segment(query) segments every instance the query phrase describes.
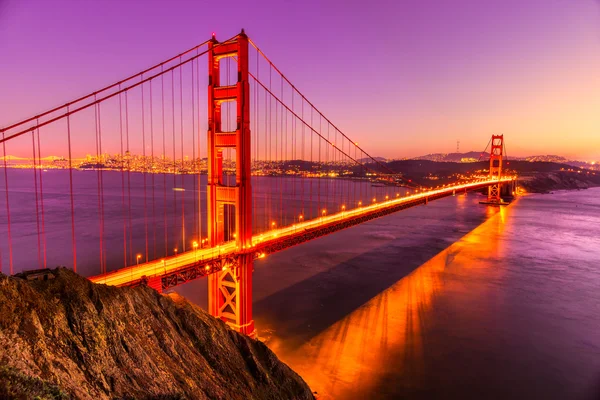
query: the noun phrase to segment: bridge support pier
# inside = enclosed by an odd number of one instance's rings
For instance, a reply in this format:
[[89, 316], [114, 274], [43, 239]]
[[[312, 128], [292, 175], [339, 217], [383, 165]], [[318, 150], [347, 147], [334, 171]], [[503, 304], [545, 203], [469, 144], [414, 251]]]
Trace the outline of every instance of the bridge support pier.
[[159, 293], [162, 293], [163, 289], [162, 288], [162, 277], [160, 276], [156, 276], [148, 279], [147, 283], [147, 287], [148, 286], [155, 290]]
[[510, 181], [512, 182], [501, 185], [500, 194], [501, 198], [504, 199], [509, 199], [513, 197], [514, 195], [514, 181]]
[[[243, 250], [252, 247], [252, 222], [250, 120], [250, 105], [248, 71], [248, 39], [243, 30], [235, 39], [220, 44], [214, 36], [209, 43], [208, 61], [209, 65], [208, 110], [208, 181], [207, 192], [208, 222], [208, 239], [212, 247], [219, 246], [226, 240], [235, 240], [237, 249], [241, 254], [235, 257], [235, 261], [223, 266], [221, 271], [208, 276], [209, 313], [225, 321], [231, 328], [250, 336], [256, 336], [252, 314], [252, 275], [253, 267], [252, 254], [246, 254]], [[223, 180], [222, 151], [228, 148], [235, 149], [236, 161], [236, 175], [235, 186], [227, 186]], [[237, 84], [220, 85], [220, 60], [231, 57], [237, 61]], [[225, 102], [235, 102], [237, 107], [236, 131], [228, 132], [222, 130], [221, 105]], [[226, 206], [235, 208], [234, 232], [225, 232], [224, 213]]]
[[218, 317], [227, 323], [231, 327], [241, 333], [251, 336], [255, 336], [256, 332], [252, 318], [252, 280], [253, 262], [251, 254], [244, 254], [239, 257], [237, 263], [229, 266], [225, 266], [222, 271], [209, 275], [209, 312], [214, 316]]

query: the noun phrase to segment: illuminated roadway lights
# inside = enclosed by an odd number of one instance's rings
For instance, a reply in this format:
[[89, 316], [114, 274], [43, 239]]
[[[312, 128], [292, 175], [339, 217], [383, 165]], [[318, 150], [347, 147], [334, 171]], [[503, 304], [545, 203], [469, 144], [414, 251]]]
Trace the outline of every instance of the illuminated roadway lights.
[[197, 241], [195, 241], [193, 242], [193, 246], [195, 257], [195, 262], [197, 262], [197, 251], [198, 245]]
[[[105, 280], [106, 283], [119, 285], [132, 283], [138, 278], [148, 272], [159, 267], [160, 260], [149, 263], [141, 263], [136, 267], [128, 268], [130, 271], [124, 270], [125, 274], [119, 273], [114, 277], [109, 280]], [[444, 193], [457, 189], [467, 189], [479, 185], [473, 181], [473, 183], [451, 184], [446, 188], [412, 196], [412, 199]], [[227, 255], [234, 251], [236, 247], [236, 243], [230, 242], [229, 243], [220, 245], [215, 248], [207, 249], [206, 255], [213, 258], [217, 256], [217, 247], [219, 250], [219, 256], [223, 255]], [[177, 250], [175, 260], [170, 261], [170, 270], [187, 265], [191, 260], [192, 256], [191, 252], [184, 252], [183, 259], [179, 259]], [[345, 210], [350, 214], [362, 214], [369, 211], [387, 207], [388, 203], [368, 205], [364, 210]], [[505, 182], [509, 182], [513, 177], [486, 177], [486, 179], [481, 179], [481, 182], [488, 183], [495, 181]], [[278, 230], [275, 237], [280, 236], [284, 237], [294, 232], [294, 228], [290, 226]], [[302, 226], [319, 226], [319, 221], [305, 222]], [[166, 275], [166, 261], [161, 260]], [[405, 202], [405, 199], [399, 199], [398, 202]], [[134, 275], [133, 268], [137, 268]], [[328, 219], [324, 216], [323, 221]]]
[[141, 254], [137, 254], [136, 259], [136, 265], [139, 266], [139, 262], [142, 256]]

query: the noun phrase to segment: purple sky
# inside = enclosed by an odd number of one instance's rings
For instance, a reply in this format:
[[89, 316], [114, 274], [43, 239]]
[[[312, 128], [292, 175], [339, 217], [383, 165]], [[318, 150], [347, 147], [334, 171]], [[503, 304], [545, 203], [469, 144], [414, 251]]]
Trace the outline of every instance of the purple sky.
[[600, 4], [593, 0], [514, 0], [274, 1], [154, 1], [0, 0], [0, 126], [5, 126], [113, 82], [206, 40], [214, 30], [222, 40], [234, 35], [242, 27], [305, 95], [345, 132], [373, 154], [389, 157], [415, 156], [426, 153], [455, 151], [458, 139], [462, 150], [482, 150], [492, 133], [505, 133], [509, 155], [552, 153], [585, 160], [600, 159]]

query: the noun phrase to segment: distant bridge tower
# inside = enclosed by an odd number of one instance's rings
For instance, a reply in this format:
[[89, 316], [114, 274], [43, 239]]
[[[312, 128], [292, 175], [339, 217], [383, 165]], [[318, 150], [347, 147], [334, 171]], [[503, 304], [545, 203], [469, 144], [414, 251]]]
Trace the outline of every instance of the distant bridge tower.
[[[208, 238], [211, 246], [217, 246], [223, 243], [226, 238], [235, 238], [237, 247], [241, 250], [252, 247], [252, 224], [250, 118], [250, 110], [248, 72], [248, 39], [243, 30], [235, 39], [219, 45], [214, 35], [209, 44], [208, 61], [209, 65], [208, 108], [208, 176], [207, 197], [208, 219]], [[241, 333], [252, 336], [256, 335], [252, 316], [252, 280], [253, 260], [252, 255], [242, 251], [231, 267], [208, 276], [209, 313], [223, 320], [230, 326]], [[236, 161], [236, 173], [235, 186], [227, 186], [223, 178], [223, 150], [227, 148], [235, 149]], [[229, 57], [237, 58], [237, 84], [220, 86], [220, 61]], [[236, 102], [237, 110], [237, 125], [235, 131], [227, 132], [222, 131], [221, 106], [223, 102]], [[234, 232], [225, 232], [225, 207], [234, 207], [235, 223]]]
[[[490, 178], [494, 179], [498, 179], [502, 176], [503, 156], [503, 150], [504, 146], [503, 141], [503, 135], [492, 135], [490, 158], [490, 166], [489, 168]], [[498, 182], [488, 187], [488, 202], [502, 202], [501, 193], [501, 184]]]

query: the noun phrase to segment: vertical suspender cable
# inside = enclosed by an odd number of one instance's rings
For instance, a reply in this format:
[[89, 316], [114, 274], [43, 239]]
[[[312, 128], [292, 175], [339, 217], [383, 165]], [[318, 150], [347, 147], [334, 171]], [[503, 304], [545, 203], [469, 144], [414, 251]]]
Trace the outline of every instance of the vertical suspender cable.
[[[123, 127], [122, 104], [122, 96], [123, 95], [119, 94], [119, 121], [120, 141], [121, 161], [120, 159], [121, 179], [121, 187], [122, 191], [121, 195], [122, 205], [123, 230], [124, 260], [124, 267], [128, 266], [127, 259], [127, 226], [126, 219], [125, 196], [125, 175], [124, 171], [125, 167], [125, 162], [123, 142]], [[120, 85], [119, 88], [120, 91]]]
[[[225, 239], [226, 241], [232, 240], [233, 237], [234, 221], [232, 221], [233, 217], [233, 207], [230, 205], [226, 206], [227, 218], [227, 223]], [[226, 128], [225, 126], [226, 131], [230, 132], [232, 127], [231, 126], [231, 101], [226, 104], [227, 109]], [[231, 67], [231, 56], [226, 59], [227, 64], [226, 71], [227, 78], [226, 79], [226, 84], [229, 85], [231, 84], [231, 79], [230, 75]], [[225, 173], [227, 177], [226, 185], [229, 187], [233, 186], [231, 182], [231, 171], [225, 167]], [[233, 167], [232, 166], [232, 156], [231, 149], [227, 147], [227, 157], [224, 159], [228, 160], [229, 168]], [[221, 130], [223, 130], [223, 126], [221, 126]], [[234, 177], [235, 180], [238, 177]]]
[[[251, 94], [250, 100], [251, 124], [251, 136], [252, 140], [251, 151], [251, 175], [252, 175], [256, 165], [256, 154], [255, 150], [256, 142], [256, 117], [255, 119], [256, 111], [256, 85], [252, 85], [250, 90]], [[252, 204], [252, 214], [256, 216], [256, 203], [255, 198], [256, 185], [254, 188], [252, 195], [253, 199]], [[250, 55], [249, 58], [249, 69], [251, 64], [250, 61]]]
[[[96, 167], [97, 185], [97, 193], [98, 213], [100, 222], [99, 231], [99, 241], [100, 263], [100, 273], [104, 272], [103, 271], [103, 254], [102, 237], [103, 239], [102, 230], [102, 218], [101, 205], [100, 182], [100, 175], [101, 169], [98, 164]], [[98, 131], [98, 104], [94, 105], [95, 129], [95, 134], [96, 156], [97, 163], [100, 163], [100, 159]], [[94, 95], [94, 101], [96, 98]]]
[[[255, 127], [255, 158], [257, 162], [257, 173], [260, 169], [258, 167], [260, 160], [260, 145], [259, 141], [260, 137], [259, 129], [260, 125], [259, 119], [260, 115], [259, 106], [260, 100], [260, 96], [259, 85], [255, 83], [254, 85], [255, 95], [255, 111], [254, 115]], [[259, 174], [255, 181], [253, 188], [253, 206], [255, 209], [254, 215], [257, 216], [260, 209], [259, 202], [259, 197], [261, 189], [261, 178]], [[259, 66], [259, 58], [257, 53], [256, 58], [256, 75], [258, 80], [260, 71]], [[257, 224], [253, 224], [253, 228], [256, 229]], [[263, 231], [260, 227], [257, 231]], [[255, 221], [259, 218], [255, 218], [254, 221]]]
[[[40, 167], [39, 172], [40, 193], [41, 215], [42, 229], [43, 251], [43, 256], [44, 268], [47, 268], [47, 251], [45, 229], [45, 217], [44, 208], [43, 185], [42, 170]], [[40, 166], [41, 164], [41, 149], [40, 140], [39, 129], [38, 127], [37, 132], [38, 156], [40, 159]]]
[[[284, 147], [285, 150], [284, 155], [284, 159], [285, 165], [287, 168], [289, 159], [288, 146], [288, 112], [282, 107], [285, 117], [285, 129], [284, 138], [285, 142]], [[288, 190], [290, 181], [288, 176], [284, 176], [284, 182], [286, 183], [284, 193], [285, 191], [286, 198], [289, 198], [289, 194]], [[286, 213], [286, 226], [288, 219]], [[283, 79], [282, 81], [282, 92], [283, 90]], [[293, 224], [293, 218], [292, 221]], [[282, 94], [283, 96], [283, 91]]]
[[[175, 99], [174, 97], [175, 93], [174, 84], [175, 86], [174, 75], [174, 69], [171, 72], [171, 89], [172, 127], [173, 153], [172, 151], [173, 159], [173, 231], [177, 233], [177, 191], [175, 190], [176, 186], [176, 175], [177, 171], [176, 152], [176, 146], [175, 123]], [[175, 246], [177, 249], [178, 245], [178, 239], [176, 239]]]
[[198, 243], [202, 241], [198, 239], [197, 222], [197, 197], [196, 178], [195, 174], [197, 173], [196, 168], [196, 136], [195, 105], [195, 83], [194, 64], [194, 60], [192, 60], [191, 67], [191, 103], [192, 125], [191, 131], [192, 137], [192, 173], [194, 174], [192, 179], [193, 189], [193, 239]]
[[[351, 172], [352, 172], [351, 176], [352, 188], [352, 198], [351, 202], [352, 206], [349, 207], [353, 208], [357, 201], [357, 174], [356, 172], [358, 168], [358, 165], [353, 165], [352, 168]], [[354, 149], [354, 154], [353, 156], [356, 161], [357, 157], [357, 147], [354, 143], [353, 141]]]
[[[257, 84], [252, 84], [249, 79], [249, 86], [252, 93], [250, 110], [251, 114], [251, 133], [252, 137], [251, 146], [251, 175], [256, 176], [258, 169], [258, 163], [257, 142], [258, 132], [257, 109], [258, 105], [257, 94]], [[253, 178], [252, 187], [252, 213], [254, 217], [254, 221], [256, 221], [257, 209], [257, 193], [259, 181], [258, 178]], [[253, 223], [253, 233], [257, 232], [256, 223]], [[250, 57], [249, 59], [249, 72], [251, 67], [255, 64], [250, 62]], [[256, 55], [256, 61], [258, 61], [258, 55]], [[254, 74], [258, 73], [255, 69]]]
[[[280, 124], [281, 122], [280, 133], [281, 137], [280, 142], [280, 162], [283, 167], [285, 161], [283, 152], [284, 138], [284, 132], [283, 127], [284, 115], [285, 111], [283, 106], [279, 108], [281, 111]], [[283, 185], [285, 182], [283, 174], [280, 170], [279, 176], [280, 178], [280, 201], [281, 219], [280, 226], [284, 226], [284, 220], [283, 197]], [[283, 79], [281, 79], [281, 96], [283, 101], [284, 96], [283, 89]]]
[[[313, 162], [313, 139], [314, 135], [312, 131], [313, 125], [313, 109], [311, 106], [311, 121], [310, 126], [311, 130], [310, 135], [310, 167], [311, 173], [309, 178], [310, 186], [310, 200], [309, 202], [311, 210], [311, 219], [312, 217], [312, 211], [314, 207], [313, 202], [313, 182], [312, 173], [314, 169]], [[320, 211], [321, 210], [317, 209], [316, 217], [318, 218]]]
[[[321, 140], [322, 139], [318, 138], [318, 166], [319, 164], [318, 171], [318, 199], [319, 209], [323, 208], [324, 209], [326, 207], [322, 207], [321, 198], [321, 182], [322, 180], [321, 175], [322, 171], [321, 154]], [[319, 115], [319, 132], [322, 133], [321, 118]]]
[[[3, 148], [4, 178], [6, 203], [7, 221], [7, 229], [9, 249], [9, 267], [10, 275], [14, 274], [13, 273], [13, 253], [12, 242], [11, 223], [11, 219], [9, 201], [9, 193], [7, 165], [6, 146], [6, 142], [4, 141], [2, 142]], [[2, 135], [3, 141], [5, 138], [5, 134], [3, 131]]]
[[[104, 224], [104, 196], [103, 173], [103, 169], [100, 169], [99, 173], [100, 181], [100, 238], [101, 242], [100, 246], [101, 256], [101, 268], [105, 274], [106, 272], [106, 259], [104, 237], [103, 239], [105, 229]], [[97, 106], [98, 120], [98, 131], [99, 153], [102, 161], [104, 162], [102, 150], [102, 129], [101, 120], [102, 122], [101, 113], [101, 105], [100, 102]]]
[[[346, 198], [344, 203], [343, 204], [351, 202], [350, 201], [350, 186], [351, 182], [350, 179], [346, 178], [345, 180], [346, 188]], [[348, 150], [347, 155], [348, 153], [348, 158], [347, 162], [349, 167], [351, 165], [350, 162], [349, 156], [351, 153], [351, 142], [352, 141], [348, 140]]]
[[34, 184], [35, 195], [36, 213], [37, 237], [38, 265], [41, 270], [42, 267], [41, 244], [40, 224], [39, 205], [38, 193], [37, 176], [36, 148], [35, 137], [35, 131], [33, 130], [31, 131], [32, 137], [32, 148], [33, 162]]
[[134, 260], [132, 237], [132, 218], [131, 195], [131, 157], [129, 137], [129, 125], [128, 102], [128, 91], [125, 91], [125, 111], [126, 131], [126, 135], [127, 161], [127, 175], [128, 197], [128, 211], [129, 233], [129, 246], [130, 264], [133, 264]]
[[[185, 253], [186, 248], [185, 225], [185, 183], [184, 176], [185, 178], [184, 159], [184, 149], [183, 120], [183, 80], [182, 82], [183, 67], [179, 67], [179, 80], [180, 102], [180, 129], [181, 151], [181, 184], [182, 188], [181, 197], [181, 206], [182, 240], [182, 249]], [[181, 57], [180, 60], [181, 63]]]
[[[153, 170], [151, 174], [152, 198], [152, 215], [153, 247], [153, 259], [157, 259], [156, 246], [156, 227], [157, 223], [156, 214], [155, 187], [155, 176], [156, 174]], [[154, 136], [153, 113], [153, 100], [152, 79], [149, 84], [150, 98], [150, 131], [151, 139], [150, 137], [151, 145], [151, 163], [153, 166], [156, 162], [154, 151]]]
[[[276, 169], [279, 161], [278, 154], [278, 139], [279, 129], [278, 122], [279, 124], [278, 111], [279, 107], [277, 101], [275, 104], [275, 154], [274, 165]], [[280, 180], [276, 172], [275, 181], [275, 191], [274, 195], [276, 195], [279, 190], [280, 184]], [[275, 217], [276, 220], [278, 220], [278, 227], [281, 227], [282, 222], [280, 218], [283, 211], [277, 208], [277, 214]]]
[[[292, 152], [291, 157], [294, 162], [296, 161], [296, 157], [295, 152], [296, 148], [295, 135], [295, 116], [292, 114], [295, 112], [294, 105], [294, 92], [292, 89], [291, 94], [292, 96], [291, 103], [292, 112], [291, 131], [292, 136], [291, 140]], [[296, 183], [297, 179], [294, 177], [292, 180], [292, 196], [294, 207], [294, 214], [293, 216], [294, 220], [298, 218], [299, 223], [300, 221], [298, 210], [298, 206], [299, 202], [297, 202], [296, 193]]]
[[198, 156], [198, 173], [197, 177], [198, 185], [198, 229], [199, 243], [202, 243], [202, 195], [201, 172], [201, 143], [200, 139], [201, 137], [200, 98], [200, 64], [199, 59], [197, 62], [197, 90], [198, 102], [197, 111], [198, 129], [197, 136]]
[[[70, 194], [71, 216], [72, 239], [73, 259], [73, 268], [76, 273], [77, 271], [77, 266], [75, 230], [74, 204], [73, 183], [72, 155], [71, 139], [70, 116], [68, 114], [66, 118], [67, 122], [68, 148], [69, 164], [69, 174]], [[69, 107], [67, 107], [67, 114], [69, 111]]]
[[[271, 169], [273, 165], [272, 150], [273, 145], [272, 130], [272, 103], [273, 101], [272, 96], [268, 96], [268, 133], [269, 137], [268, 142], [268, 158], [269, 166]], [[271, 228], [273, 227], [273, 210], [271, 198], [272, 190], [272, 181], [273, 180], [269, 179], [269, 194], [265, 197], [269, 199], [268, 200], [269, 220]], [[273, 68], [269, 67], [269, 91], [272, 92], [272, 69]]]
[[[301, 160], [304, 162], [300, 165], [306, 165], [305, 150], [305, 123], [301, 124], [302, 128], [301, 151]], [[307, 214], [305, 208], [305, 179], [302, 179], [301, 184], [302, 211], [302, 216], [303, 214], [305, 220], [311, 216]], [[304, 99], [301, 98], [302, 103], [301, 104], [301, 118], [304, 122]], [[305, 172], [300, 175], [303, 177], [307, 175]]]
[[163, 146], [162, 157], [163, 181], [163, 190], [164, 194], [163, 201], [163, 205], [164, 219], [163, 223], [164, 229], [164, 241], [165, 251], [164, 256], [167, 257], [168, 255], [168, 235], [167, 212], [167, 172], [166, 168], [167, 164], [166, 151], [166, 137], [165, 110], [164, 87], [164, 76], [165, 75], [161, 74], [161, 81], [162, 113], [162, 142]]
[[[143, 172], [143, 180], [144, 206], [144, 219], [145, 241], [145, 262], [148, 262], [149, 258], [149, 251], [148, 228], [147, 198], [147, 161], [146, 152], [145, 129], [145, 105], [144, 86], [142, 83], [141, 87], [142, 125], [142, 146]], [[143, 80], [143, 73], [140, 78]]]
[[[264, 137], [264, 167], [266, 171], [268, 164], [268, 139], [267, 137], [268, 133], [268, 116], [267, 93], [264, 89], [265, 97], [265, 111], [264, 124], [265, 128]], [[268, 211], [267, 195], [268, 187], [268, 182], [265, 175], [264, 180], [263, 190], [260, 195], [264, 196], [264, 213], [265, 225], [265, 230], [270, 230], [270, 225]]]

